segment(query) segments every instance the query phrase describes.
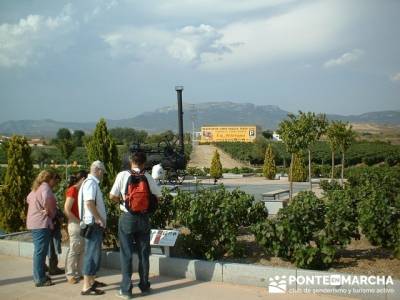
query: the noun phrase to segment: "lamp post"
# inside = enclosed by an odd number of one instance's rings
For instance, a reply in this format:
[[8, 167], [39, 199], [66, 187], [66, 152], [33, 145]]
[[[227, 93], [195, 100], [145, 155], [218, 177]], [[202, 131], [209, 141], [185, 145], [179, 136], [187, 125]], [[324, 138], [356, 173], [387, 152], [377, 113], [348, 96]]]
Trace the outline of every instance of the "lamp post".
[[177, 93], [178, 109], [178, 119], [179, 139], [179, 143], [181, 154], [184, 154], [184, 142], [183, 123], [183, 111], [182, 96], [183, 86], [175, 86], [175, 89]]

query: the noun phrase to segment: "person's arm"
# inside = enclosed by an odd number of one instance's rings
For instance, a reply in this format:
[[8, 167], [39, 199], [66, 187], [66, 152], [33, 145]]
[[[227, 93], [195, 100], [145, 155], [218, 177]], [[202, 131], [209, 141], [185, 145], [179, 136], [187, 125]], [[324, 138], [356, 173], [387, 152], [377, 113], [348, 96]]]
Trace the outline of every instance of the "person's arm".
[[71, 197], [67, 197], [65, 203], [64, 208], [64, 212], [68, 219], [68, 220], [78, 222], [78, 224], [80, 220], [72, 213], [72, 207], [75, 200]]
[[45, 190], [42, 195], [44, 202], [44, 210], [47, 215], [50, 219], [54, 219], [56, 215], [57, 211], [57, 207], [55, 195], [53, 193], [50, 189], [46, 190]]
[[120, 202], [122, 199], [121, 191], [122, 177], [121, 173], [119, 173], [116, 178], [112, 188], [110, 192], [109, 197], [110, 199], [116, 202]]
[[146, 176], [149, 185], [150, 191], [151, 193], [156, 196], [158, 200], [161, 198], [162, 194], [161, 188], [156, 183], [154, 179], [150, 176]]
[[96, 206], [94, 198], [89, 200], [85, 200], [86, 206], [87, 208], [91, 213], [95, 219], [95, 223], [96, 223], [102, 227], [104, 228], [105, 226], [105, 222], [101, 217], [98, 211]]

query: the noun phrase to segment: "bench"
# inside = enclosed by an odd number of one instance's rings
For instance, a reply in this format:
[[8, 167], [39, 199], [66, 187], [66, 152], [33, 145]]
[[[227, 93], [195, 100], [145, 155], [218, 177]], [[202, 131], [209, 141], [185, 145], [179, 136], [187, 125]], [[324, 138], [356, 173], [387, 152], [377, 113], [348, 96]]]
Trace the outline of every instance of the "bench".
[[153, 229], [151, 230], [150, 241], [150, 245], [163, 248], [163, 253], [166, 257], [170, 257], [170, 247], [173, 247], [180, 232], [177, 230], [169, 230]]
[[281, 195], [286, 194], [290, 195], [289, 194], [289, 190], [287, 189], [281, 189], [277, 190], [268, 192], [262, 194], [263, 199], [261, 200], [263, 201], [265, 206], [268, 210], [269, 215], [273, 216], [277, 214], [280, 209], [284, 207], [287, 203], [288, 197], [282, 198], [281, 199]]
[[262, 194], [263, 199], [268, 198], [273, 198], [275, 201], [277, 195], [279, 200], [280, 199], [280, 195], [285, 194], [289, 194], [289, 189], [281, 189], [277, 190], [268, 192]]

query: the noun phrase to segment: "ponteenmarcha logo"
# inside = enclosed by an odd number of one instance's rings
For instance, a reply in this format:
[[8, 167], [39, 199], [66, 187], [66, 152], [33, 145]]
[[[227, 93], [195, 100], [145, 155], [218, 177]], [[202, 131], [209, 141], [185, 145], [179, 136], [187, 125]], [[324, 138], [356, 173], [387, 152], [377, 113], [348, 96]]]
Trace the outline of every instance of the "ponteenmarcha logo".
[[269, 293], [286, 293], [287, 291], [287, 277], [285, 276], [281, 276], [277, 275], [273, 277], [269, 277], [269, 282], [268, 289]]

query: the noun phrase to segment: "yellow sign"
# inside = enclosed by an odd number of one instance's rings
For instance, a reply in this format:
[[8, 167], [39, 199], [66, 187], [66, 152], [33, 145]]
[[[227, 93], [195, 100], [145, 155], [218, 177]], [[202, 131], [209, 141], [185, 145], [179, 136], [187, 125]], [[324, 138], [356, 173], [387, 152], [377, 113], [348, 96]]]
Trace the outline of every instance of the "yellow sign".
[[216, 142], [253, 142], [256, 137], [256, 126], [203, 126], [201, 129], [201, 143]]

